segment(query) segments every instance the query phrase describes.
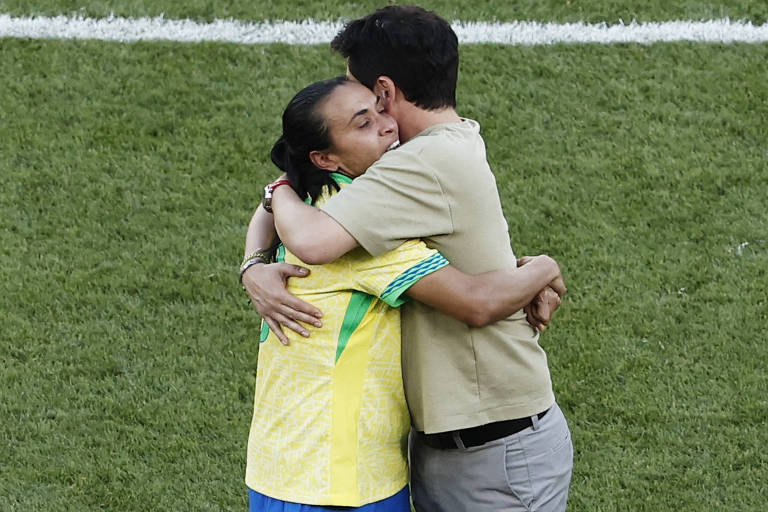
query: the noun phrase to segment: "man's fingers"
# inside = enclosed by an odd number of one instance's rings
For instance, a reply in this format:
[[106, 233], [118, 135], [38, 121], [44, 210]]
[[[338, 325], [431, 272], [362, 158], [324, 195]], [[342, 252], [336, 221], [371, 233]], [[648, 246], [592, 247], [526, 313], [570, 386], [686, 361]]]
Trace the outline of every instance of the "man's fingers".
[[297, 265], [290, 264], [286, 263], [282, 263], [280, 269], [281, 272], [287, 277], [304, 277], [308, 276], [310, 272], [307, 268]]
[[273, 331], [278, 337], [283, 344], [288, 345], [288, 339], [285, 335], [282, 329], [285, 328], [289, 329], [304, 337], [309, 337], [310, 332], [298, 323], [279, 313], [276, 313], [268, 317], [266, 316], [263, 317]]
[[246, 288], [246, 292], [249, 298], [251, 304], [256, 310], [258, 313], [258, 298], [253, 295]]
[[317, 323], [322, 316], [322, 312], [313, 305], [301, 300], [290, 294], [286, 293], [281, 296], [281, 301], [284, 306], [293, 310], [299, 315], [305, 315], [312, 318], [305, 321], [302, 316], [293, 316], [295, 319], [318, 326], [322, 325]]
[[[279, 301], [273, 298], [269, 302], [269, 304], [279, 303], [278, 307], [270, 307], [265, 303], [252, 297], [252, 302], [257, 311], [263, 316], [268, 316], [278, 318], [281, 324], [285, 326], [288, 321], [301, 322], [318, 327], [322, 327], [322, 322], [318, 317], [322, 315], [317, 309], [297, 299], [295, 303], [291, 301], [293, 305], [285, 303], [280, 304]], [[309, 306], [311, 313], [305, 313], [294, 308], [298, 307], [297, 303]]]
[[286, 290], [287, 279], [294, 277], [304, 277], [309, 275], [309, 269], [301, 266], [283, 263], [259, 264], [251, 266], [243, 275], [243, 284], [247, 291], [257, 312], [264, 318], [270, 328], [283, 344], [288, 344], [288, 338], [283, 331], [285, 327], [305, 337], [309, 336], [308, 330], [298, 322], [319, 327], [323, 324], [318, 319], [323, 315], [317, 308], [295, 297]]
[[301, 325], [290, 318], [280, 313], [276, 313], [273, 317], [282, 327], [287, 328], [295, 332], [304, 337], [309, 337], [310, 334], [308, 330]]
[[270, 329], [278, 338], [282, 344], [286, 346], [290, 344], [288, 339], [284, 333], [279, 323], [272, 319], [268, 317], [263, 317], [264, 320], [268, 325]]
[[320, 319], [313, 315], [302, 312], [292, 308], [290, 305], [283, 304], [280, 309], [280, 313], [284, 316], [293, 320], [299, 322], [311, 325], [315, 327], [322, 327], [322, 322]]
[[[309, 337], [309, 332], [297, 322], [305, 323], [317, 327], [322, 327], [322, 321], [315, 315], [322, 315], [317, 309], [297, 299], [295, 300], [299, 303], [310, 307], [316, 314], [308, 314], [298, 310], [288, 304], [282, 304], [274, 297], [270, 297], [270, 299], [265, 301], [254, 295], [249, 294], [253, 305], [257, 312], [264, 318], [268, 318], [280, 325], [288, 328], [306, 337]], [[272, 304], [278, 304], [276, 308]], [[268, 321], [268, 325], [273, 325]], [[282, 338], [281, 341], [287, 341]], [[292, 297], [288, 294], [285, 295]]]

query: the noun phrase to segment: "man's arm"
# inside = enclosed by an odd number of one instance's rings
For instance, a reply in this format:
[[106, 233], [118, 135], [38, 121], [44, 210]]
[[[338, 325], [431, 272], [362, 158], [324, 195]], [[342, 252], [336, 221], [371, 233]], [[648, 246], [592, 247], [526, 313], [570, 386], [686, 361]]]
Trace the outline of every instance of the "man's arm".
[[[304, 336], [309, 336], [309, 332], [299, 322], [317, 326], [322, 325], [319, 319], [322, 315], [320, 311], [310, 304], [296, 298], [285, 289], [288, 277], [304, 277], [310, 274], [308, 269], [287, 263], [264, 264], [260, 263], [249, 267], [242, 275], [242, 283], [250, 297], [255, 308], [272, 330], [284, 344], [289, 343], [280, 326], [284, 326]], [[251, 219], [246, 236], [245, 249], [246, 257], [256, 251], [272, 246], [277, 239], [272, 215], [259, 206]]]
[[480, 327], [503, 319], [530, 304], [545, 287], [551, 286], [560, 297], [567, 291], [558, 265], [555, 260], [545, 255], [541, 255], [532, 258], [524, 265], [514, 269], [493, 271], [475, 275], [468, 275], [449, 265], [422, 278], [409, 288], [407, 295], [438, 310], [474, 327]]
[[301, 260], [308, 264], [318, 265], [331, 262], [358, 246], [356, 239], [331, 217], [319, 209], [307, 204], [300, 199], [291, 187], [283, 186], [274, 190], [272, 206], [275, 221], [274, 225], [284, 245]]

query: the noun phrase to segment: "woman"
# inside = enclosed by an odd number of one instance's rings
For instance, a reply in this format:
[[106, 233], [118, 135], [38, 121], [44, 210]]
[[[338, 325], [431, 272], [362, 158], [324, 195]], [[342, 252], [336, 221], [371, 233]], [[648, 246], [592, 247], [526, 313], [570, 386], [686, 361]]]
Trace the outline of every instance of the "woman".
[[[400, 328], [398, 307], [406, 294], [476, 326], [504, 318], [532, 301], [538, 292], [550, 284], [564, 291], [558, 265], [545, 255], [532, 258], [521, 268], [472, 276], [464, 275], [421, 241], [412, 240], [377, 258], [357, 248], [331, 264], [310, 267], [310, 276], [289, 282], [289, 291], [325, 312], [322, 327], [314, 330], [311, 339], [294, 338], [288, 346], [281, 345], [275, 333], [263, 328], [258, 362], [254, 412], [249, 439], [246, 480], [252, 511], [329, 510], [329, 506], [353, 507], [366, 511], [410, 511], [407, 483], [406, 443], [410, 423], [402, 387], [400, 364]], [[286, 173], [288, 184], [278, 180], [272, 187], [291, 185], [300, 196], [318, 205], [361, 173], [385, 152], [398, 146], [397, 124], [379, 108], [376, 96], [365, 87], [341, 77], [310, 85], [295, 96], [283, 113], [283, 134], [271, 150], [272, 161]], [[278, 251], [277, 260], [305, 265], [282, 247]]]

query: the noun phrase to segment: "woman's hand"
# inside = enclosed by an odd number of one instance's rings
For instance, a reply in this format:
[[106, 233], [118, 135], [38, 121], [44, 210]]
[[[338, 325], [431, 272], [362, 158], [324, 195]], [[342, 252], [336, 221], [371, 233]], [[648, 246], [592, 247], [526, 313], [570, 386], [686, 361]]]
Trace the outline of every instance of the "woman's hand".
[[548, 285], [537, 295], [531, 303], [524, 307], [524, 311], [528, 322], [542, 332], [546, 329], [551, 319], [552, 315], [561, 303], [561, 296], [552, 288]]
[[309, 270], [303, 267], [286, 263], [275, 263], [271, 264], [256, 264], [248, 268], [242, 277], [242, 282], [256, 310], [283, 344], [288, 346], [289, 342], [281, 327], [290, 329], [305, 337], [309, 337], [309, 331], [298, 322], [318, 327], [322, 326], [321, 318], [323, 313], [315, 307], [297, 298], [286, 290], [286, 284], [289, 277], [305, 277], [309, 275]]
[[563, 277], [555, 260], [545, 255], [537, 256], [526, 256], [519, 258], [517, 262], [519, 267], [529, 263], [538, 258], [548, 258], [557, 266], [558, 272], [557, 276], [545, 288], [540, 291], [531, 303], [524, 307], [524, 311], [528, 322], [539, 330], [543, 332], [547, 327], [555, 310], [560, 306], [562, 297], [567, 291]]

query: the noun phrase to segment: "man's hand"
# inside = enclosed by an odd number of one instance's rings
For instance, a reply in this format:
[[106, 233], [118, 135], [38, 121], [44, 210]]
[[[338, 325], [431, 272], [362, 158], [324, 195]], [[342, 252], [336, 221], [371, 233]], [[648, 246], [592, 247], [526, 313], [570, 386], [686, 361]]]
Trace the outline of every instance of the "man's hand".
[[552, 288], [548, 286], [541, 291], [531, 303], [524, 307], [524, 311], [528, 322], [542, 332], [546, 329], [551, 319], [552, 315], [561, 303], [561, 296]]
[[309, 270], [303, 267], [286, 263], [274, 263], [272, 264], [256, 264], [248, 268], [242, 277], [242, 282], [256, 310], [284, 345], [289, 345], [288, 339], [282, 330], [282, 326], [290, 329], [305, 337], [309, 337], [309, 333], [299, 322], [320, 327], [322, 314], [317, 308], [297, 298], [285, 290], [288, 277], [305, 277], [309, 275]]

